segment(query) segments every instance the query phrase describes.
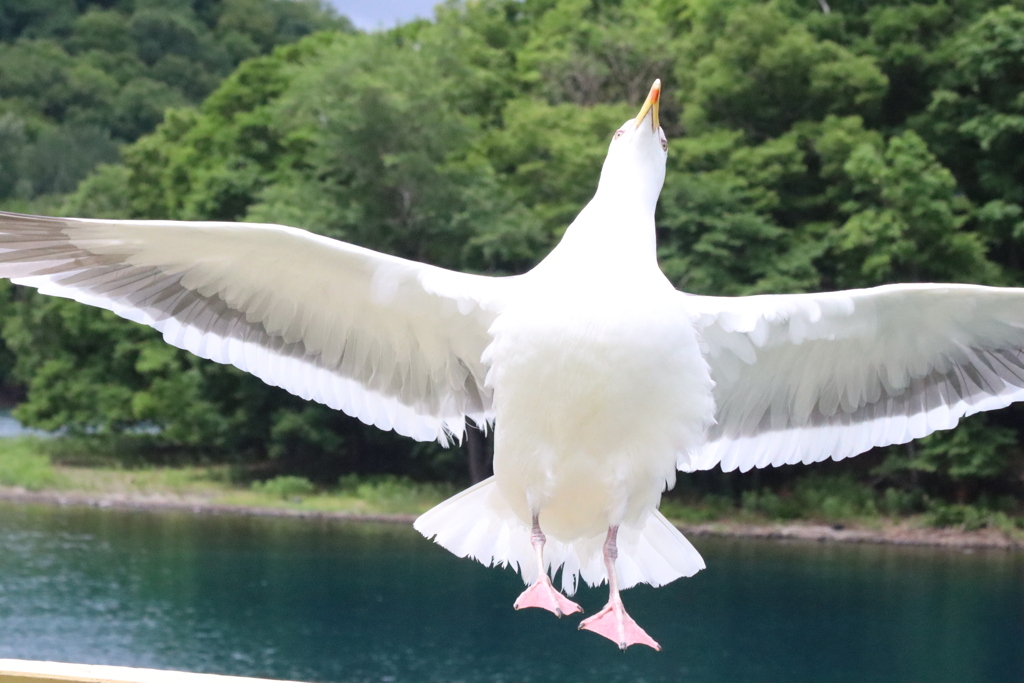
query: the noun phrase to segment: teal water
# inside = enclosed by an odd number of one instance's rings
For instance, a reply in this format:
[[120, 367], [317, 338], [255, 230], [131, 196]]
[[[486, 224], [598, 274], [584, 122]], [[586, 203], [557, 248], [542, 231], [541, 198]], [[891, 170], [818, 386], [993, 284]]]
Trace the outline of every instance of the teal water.
[[[694, 539], [709, 567], [698, 575], [659, 589], [640, 587], [624, 594], [632, 614], [664, 647], [662, 654], [634, 647], [624, 654], [596, 635], [575, 630], [578, 618], [559, 619], [534, 609], [515, 613], [510, 606], [522, 587], [517, 575], [452, 557], [401, 525], [60, 508], [0, 504], [0, 656], [163, 668], [314, 681], [419, 682], [801, 682], [1024, 681], [1024, 554], [1018, 553]], [[578, 596], [588, 614], [600, 608], [606, 597], [604, 589], [587, 589]]]

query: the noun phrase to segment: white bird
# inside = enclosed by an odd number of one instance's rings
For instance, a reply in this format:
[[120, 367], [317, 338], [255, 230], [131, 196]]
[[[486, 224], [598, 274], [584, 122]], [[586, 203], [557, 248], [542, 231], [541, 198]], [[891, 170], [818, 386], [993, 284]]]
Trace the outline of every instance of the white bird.
[[666, 174], [667, 142], [658, 122], [660, 83], [656, 82], [638, 116], [614, 132], [596, 194], [548, 257], [525, 275], [502, 278], [463, 274], [386, 255], [289, 227], [238, 223], [85, 220], [4, 214], [0, 217], [0, 277], [112, 311], [160, 330], [168, 343], [252, 373], [268, 383], [415, 439], [448, 441], [463, 434], [467, 421], [495, 425], [494, 476], [421, 515], [415, 527], [457, 555], [518, 568], [528, 586], [515, 607], [543, 607], [560, 616], [581, 609], [553, 587], [550, 577], [562, 568], [562, 589], [571, 596], [580, 581], [609, 584], [609, 604], [579, 625], [625, 646], [636, 643], [659, 647], [626, 613], [618, 592], [643, 581], [656, 587], [704, 568], [700, 554], [657, 510], [662, 492], [673, 485], [677, 470], [739, 469], [844, 458], [955, 426], [961, 417], [1024, 399], [1024, 290], [962, 285], [909, 284], [833, 293], [718, 298], [676, 292], [656, 261], [654, 210]]

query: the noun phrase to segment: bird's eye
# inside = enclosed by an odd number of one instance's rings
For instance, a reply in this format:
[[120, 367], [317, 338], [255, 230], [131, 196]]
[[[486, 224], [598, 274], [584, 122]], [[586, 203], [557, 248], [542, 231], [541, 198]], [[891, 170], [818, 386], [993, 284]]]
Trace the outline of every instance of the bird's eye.
[[623, 135], [625, 131], [622, 129], [620, 129], [615, 132], [613, 136], [613, 140], [617, 140], [618, 139]]
[[668, 144], [667, 139], [663, 138], [661, 140], [661, 144], [663, 151], [667, 152], [668, 148]]

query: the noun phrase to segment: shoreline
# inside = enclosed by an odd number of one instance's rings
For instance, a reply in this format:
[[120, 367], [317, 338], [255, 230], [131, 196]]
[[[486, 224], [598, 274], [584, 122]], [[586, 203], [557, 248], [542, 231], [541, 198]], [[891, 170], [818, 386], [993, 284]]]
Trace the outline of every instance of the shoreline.
[[[912, 546], [939, 547], [960, 550], [987, 550], [1024, 551], [1024, 540], [1014, 539], [995, 529], [965, 531], [953, 528], [916, 527], [906, 522], [886, 523], [878, 529], [807, 522], [797, 522], [754, 524], [735, 521], [718, 521], [699, 524], [674, 523], [681, 532], [690, 536], [702, 536], [824, 543], [861, 543]], [[129, 511], [175, 511], [199, 514], [303, 518], [358, 522], [373, 522], [412, 524], [418, 515], [402, 514], [372, 514], [336, 511], [322, 511], [212, 503], [202, 499], [163, 495], [116, 494], [94, 495], [75, 492], [33, 491], [10, 487], [0, 487], [0, 502], [51, 505], [65, 507], [85, 507]]]
[[273, 517], [315, 518], [351, 521], [402, 523], [411, 524], [418, 515], [394, 513], [362, 513], [334, 511], [301, 510], [297, 509], [212, 503], [201, 499], [163, 495], [116, 494], [94, 495], [72, 492], [44, 491], [29, 491], [17, 488], [0, 487], [0, 502], [54, 505], [64, 507], [89, 507], [127, 511], [175, 511], [204, 514]]

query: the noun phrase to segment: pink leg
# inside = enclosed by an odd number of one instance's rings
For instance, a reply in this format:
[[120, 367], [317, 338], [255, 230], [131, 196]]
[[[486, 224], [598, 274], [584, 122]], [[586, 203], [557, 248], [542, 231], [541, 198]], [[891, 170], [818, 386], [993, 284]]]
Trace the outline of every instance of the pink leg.
[[533, 520], [533, 526], [531, 541], [536, 553], [539, 574], [537, 580], [521, 594], [514, 604], [516, 610], [531, 607], [537, 607], [553, 612], [557, 617], [583, 610], [580, 606], [567, 598], [554, 588], [548, 575], [543, 559], [543, 549], [546, 539], [539, 525], [538, 516], [534, 515]]
[[615, 565], [617, 557], [617, 525], [609, 528], [604, 548], [604, 556], [609, 584], [609, 600], [606, 606], [597, 614], [582, 621], [578, 628], [592, 631], [609, 639], [618, 644], [621, 650], [625, 650], [628, 646], [635, 644], [643, 644], [660, 651], [660, 645], [649, 636], [626, 612], [620, 596]]

